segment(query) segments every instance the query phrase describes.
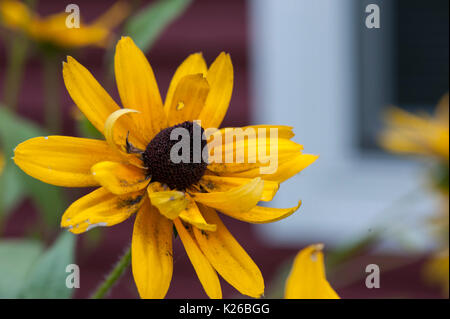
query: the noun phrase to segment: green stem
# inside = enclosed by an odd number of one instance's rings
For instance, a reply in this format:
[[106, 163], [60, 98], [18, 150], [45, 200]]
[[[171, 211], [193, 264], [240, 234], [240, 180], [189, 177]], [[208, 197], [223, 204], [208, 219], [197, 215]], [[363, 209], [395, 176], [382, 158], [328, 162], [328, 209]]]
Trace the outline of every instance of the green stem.
[[12, 40], [10, 44], [10, 49], [8, 53], [8, 62], [5, 77], [3, 96], [4, 104], [10, 108], [10, 110], [15, 111], [17, 108], [17, 102], [18, 94], [20, 90], [23, 74], [24, 68], [24, 64], [26, 60], [27, 52], [29, 46], [29, 42], [25, 37], [17, 35]]
[[131, 245], [108, 275], [101, 285], [96, 290], [91, 297], [91, 299], [102, 299], [112, 287], [121, 276], [131, 263]]
[[45, 124], [48, 130], [53, 133], [61, 131], [62, 127], [62, 114], [59, 101], [59, 76], [58, 78], [60, 64], [58, 62], [54, 54], [46, 54], [43, 59], [44, 92], [45, 100], [44, 106], [45, 120]]

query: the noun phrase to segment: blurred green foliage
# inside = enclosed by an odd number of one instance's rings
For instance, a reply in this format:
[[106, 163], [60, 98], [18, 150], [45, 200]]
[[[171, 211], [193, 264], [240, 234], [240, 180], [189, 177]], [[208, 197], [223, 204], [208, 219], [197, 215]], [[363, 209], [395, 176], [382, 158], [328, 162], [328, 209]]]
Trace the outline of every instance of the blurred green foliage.
[[29, 176], [20, 170], [11, 159], [14, 155], [14, 149], [20, 143], [28, 139], [39, 136], [46, 136], [45, 131], [32, 123], [12, 113], [4, 107], [0, 106], [0, 141], [6, 160], [5, 170], [0, 178], [0, 212], [3, 216], [0, 215], [0, 219], [4, 219], [5, 215], [13, 210], [26, 197], [31, 197], [48, 224], [53, 226], [59, 223], [60, 217], [65, 208], [62, 191], [61, 188], [43, 183]]
[[127, 22], [124, 28], [124, 34], [131, 37], [139, 48], [145, 52], [149, 50], [157, 38], [168, 25], [185, 11], [185, 10], [192, 1], [193, 0], [160, 0], [152, 3], [132, 16]]

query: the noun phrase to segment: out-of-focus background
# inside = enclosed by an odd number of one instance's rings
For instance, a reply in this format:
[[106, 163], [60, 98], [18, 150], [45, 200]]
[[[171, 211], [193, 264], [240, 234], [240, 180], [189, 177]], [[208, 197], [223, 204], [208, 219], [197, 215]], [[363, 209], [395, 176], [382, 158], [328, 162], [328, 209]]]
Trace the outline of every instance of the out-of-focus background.
[[[295, 140], [303, 145], [306, 153], [320, 154], [319, 160], [282, 186], [271, 207], [292, 207], [300, 198], [304, 203], [296, 214], [273, 224], [253, 225], [225, 218], [226, 225], [260, 268], [268, 287], [267, 296], [276, 296], [276, 290], [296, 252], [307, 245], [318, 242], [325, 243], [326, 255], [343, 262], [329, 272], [329, 280], [342, 298], [436, 298], [442, 296], [440, 287], [428, 285], [423, 278], [423, 266], [435, 247], [433, 237], [423, 225], [440, 207], [439, 198], [428, 188], [424, 168], [427, 164], [416, 159], [393, 156], [379, 148], [378, 137], [383, 128], [383, 113], [389, 105], [396, 105], [408, 111], [422, 110], [432, 112], [440, 97], [448, 91], [449, 49], [448, 39], [449, 17], [448, 0], [360, 0], [283, 0], [236, 0], [220, 1], [194, 0], [184, 13], [164, 30], [147, 54], [155, 72], [163, 96], [178, 64], [190, 53], [201, 51], [209, 64], [222, 51], [230, 52], [235, 70], [233, 98], [223, 126], [240, 126], [250, 124], [280, 124], [294, 126]], [[75, 299], [88, 297], [131, 241], [133, 218], [121, 224], [77, 237], [75, 261], [81, 268], [81, 287], [75, 291]], [[51, 226], [44, 223], [31, 199], [19, 203], [3, 220], [1, 237], [6, 238], [43, 238], [48, 245], [56, 235], [59, 219]], [[42, 65], [37, 55], [31, 55], [27, 61], [17, 108], [20, 115], [36, 123], [44, 123], [42, 92]], [[202, 298], [206, 297], [180, 242], [176, 241], [174, 252], [174, 276], [167, 298]], [[97, 48], [69, 51], [82, 64], [88, 68], [101, 83], [110, 75], [104, 71], [105, 51]], [[60, 102], [64, 110], [63, 130], [48, 134], [79, 135], [71, 101], [59, 73]], [[90, 21], [108, 8], [112, 2], [78, 0], [78, 4], [84, 21]], [[134, 298], [138, 296], [130, 269], [111, 292], [113, 298]], [[365, 284], [367, 264], [377, 264], [381, 271], [381, 288], [369, 290]], [[43, 15], [64, 11], [68, 2], [47, 0], [37, 2], [37, 11]], [[366, 28], [367, 4], [377, 4], [380, 9], [380, 28]], [[8, 48], [3, 38], [0, 43], [0, 92], [3, 92]], [[68, 203], [84, 194], [86, 190], [65, 190]], [[223, 280], [224, 297], [240, 297], [232, 287]], [[349, 253], [361, 246], [365, 248], [350, 258], [344, 259], [334, 251]], [[112, 85], [106, 89], [118, 101], [117, 89]], [[364, 244], [373, 240], [375, 245], [369, 249]], [[139, 1], [137, 7], [146, 5], [147, 1]]]

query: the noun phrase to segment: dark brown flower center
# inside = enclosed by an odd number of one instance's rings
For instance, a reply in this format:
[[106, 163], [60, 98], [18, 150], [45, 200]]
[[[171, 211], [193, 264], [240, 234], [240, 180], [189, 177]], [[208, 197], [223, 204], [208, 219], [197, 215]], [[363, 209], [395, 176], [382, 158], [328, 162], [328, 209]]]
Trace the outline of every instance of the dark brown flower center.
[[204, 174], [207, 166], [207, 161], [203, 160], [202, 151], [205, 147], [207, 142], [202, 139], [204, 129], [196, 123], [187, 121], [186, 122], [167, 128], [159, 132], [151, 141], [143, 154], [143, 161], [148, 170], [152, 183], [156, 181], [167, 185], [170, 189], [184, 190], [190, 186], [198, 182]]

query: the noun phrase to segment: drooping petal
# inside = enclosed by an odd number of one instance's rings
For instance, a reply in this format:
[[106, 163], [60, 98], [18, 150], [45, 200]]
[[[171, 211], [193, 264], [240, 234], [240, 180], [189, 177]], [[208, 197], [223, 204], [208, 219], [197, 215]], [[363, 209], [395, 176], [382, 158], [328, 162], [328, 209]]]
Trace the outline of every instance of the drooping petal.
[[[211, 175], [204, 175], [199, 183], [203, 188], [209, 192], [223, 192], [228, 191], [232, 189], [249, 183], [252, 180], [248, 178], [230, 177], [226, 177]], [[264, 181], [262, 195], [260, 201], [271, 201], [275, 195], [279, 188], [279, 183], [271, 181]]]
[[119, 223], [125, 220], [133, 214], [138, 211], [142, 204], [144, 196], [144, 191], [126, 194], [127, 195], [116, 195], [111, 193], [104, 188], [98, 188], [98, 189], [83, 197], [76, 201], [67, 209], [62, 218], [61, 227], [68, 228], [73, 234], [79, 234], [89, 230], [94, 227], [99, 226], [111, 226]]
[[161, 214], [170, 219], [174, 219], [184, 210], [185, 210], [188, 204], [188, 200], [183, 192], [174, 190], [164, 190], [162, 186], [156, 182], [155, 183], [151, 183], [147, 189], [151, 204], [157, 208]]
[[224, 192], [204, 193], [191, 193], [195, 201], [217, 209], [222, 212], [233, 212], [240, 213], [247, 212], [254, 207], [261, 199], [264, 187], [264, 181], [259, 178], [250, 179], [248, 183], [247, 183]]
[[122, 37], [117, 44], [114, 63], [115, 67], [116, 80], [123, 107], [138, 110], [142, 115], [136, 123], [148, 144], [153, 136], [163, 129], [167, 127], [167, 121], [162, 102], [158, 86], [152, 69], [147, 59], [142, 51], [138, 48], [130, 37]]
[[188, 75], [201, 74], [206, 77], [207, 71], [207, 66], [205, 62], [201, 53], [195, 53], [188, 56], [178, 68], [172, 78], [165, 100], [164, 107], [166, 114], [168, 114], [168, 109], [173, 103], [173, 97], [179, 83], [182, 78]]
[[222, 299], [222, 293], [219, 279], [216, 272], [198, 246], [191, 228], [188, 226], [184, 226], [178, 218], [174, 220], [174, 224], [185, 248], [187, 254], [206, 293], [211, 299]]
[[167, 115], [169, 126], [172, 126], [187, 121], [192, 121], [197, 120], [204, 105], [209, 92], [209, 84], [202, 74], [195, 74], [191, 75], [187, 75], [180, 79], [173, 95], [171, 104], [165, 109]]
[[[63, 76], [65, 85], [70, 95], [77, 106], [87, 118], [100, 132], [104, 133], [104, 125], [109, 115], [115, 111], [119, 110], [119, 107], [116, 103], [104, 89], [96, 80], [89, 71], [73, 58], [68, 55], [67, 62], [63, 62]], [[142, 146], [147, 144], [140, 138], [140, 134], [135, 134], [136, 130], [132, 122], [128, 119], [122, 119], [115, 129], [116, 139], [125, 141], [125, 138], [129, 132], [131, 139], [135, 144], [141, 141]]]
[[211, 65], [207, 73], [207, 79], [210, 87], [210, 91], [199, 119], [201, 120], [203, 128], [211, 127], [215, 128], [219, 127], [228, 109], [232, 93], [234, 76], [232, 62], [229, 54], [222, 52]]
[[226, 176], [235, 177], [249, 178], [253, 178], [259, 176], [264, 180], [277, 182], [281, 183], [297, 174], [304, 169], [313, 163], [320, 156], [314, 155], [297, 153], [299, 154], [292, 155], [289, 159], [282, 161], [284, 162], [279, 163], [275, 173], [271, 174], [261, 174], [260, 168], [255, 168], [245, 171], [234, 173], [222, 173]]
[[289, 216], [299, 209], [298, 208], [301, 206], [301, 201], [299, 201], [298, 205], [294, 207], [288, 208], [274, 208], [258, 206], [252, 208], [249, 212], [239, 213], [225, 212], [224, 214], [236, 219], [250, 223], [260, 224], [265, 223], [269, 223], [277, 221], [285, 218]]
[[145, 171], [134, 166], [125, 164], [118, 163], [118, 162], [105, 161], [96, 164], [90, 169], [96, 181], [102, 186], [112, 193], [120, 195], [138, 191], [144, 189], [150, 181], [145, 174]]
[[100, 184], [94, 178], [91, 173], [91, 167], [97, 163], [103, 161], [111, 161], [120, 162], [122, 159], [117, 153], [113, 152], [105, 141], [90, 139], [59, 136], [50, 136], [48, 137], [39, 137], [30, 139], [18, 145], [15, 150], [14, 161], [21, 169], [29, 175], [44, 182], [58, 186], [71, 187], [77, 187], [96, 186]]
[[179, 218], [188, 223], [202, 230], [215, 231], [216, 229], [216, 225], [209, 224], [206, 222], [194, 200], [186, 193], [185, 195], [187, 200], [189, 201], [185, 210], [181, 211]]
[[285, 293], [285, 299], [339, 299], [339, 297], [330, 285], [326, 279], [322, 249], [323, 249], [323, 244], [316, 244], [307, 247], [299, 252], [295, 259], [291, 272], [286, 282]]
[[135, 221], [132, 239], [132, 270], [134, 279], [141, 298], [150, 299], [164, 298], [169, 288], [172, 276], [173, 268], [172, 235], [172, 222], [160, 214], [156, 208], [150, 205], [148, 198], [141, 209], [138, 213]]
[[221, 276], [241, 293], [256, 298], [261, 297], [264, 292], [264, 280], [258, 267], [229, 232], [216, 213], [213, 209], [201, 205], [200, 208], [207, 222], [218, 226], [215, 232], [202, 231], [193, 227], [193, 231], [198, 244], [204, 254], [212, 265]]

